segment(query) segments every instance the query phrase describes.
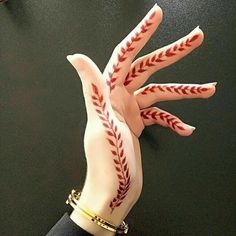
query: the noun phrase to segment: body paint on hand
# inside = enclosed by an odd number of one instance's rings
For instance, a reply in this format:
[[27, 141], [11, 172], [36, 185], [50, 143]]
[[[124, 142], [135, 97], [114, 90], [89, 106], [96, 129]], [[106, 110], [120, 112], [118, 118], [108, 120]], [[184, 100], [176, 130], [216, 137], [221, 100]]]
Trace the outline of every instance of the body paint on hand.
[[130, 84], [133, 80], [133, 79], [137, 77], [144, 72], [149, 71], [147, 70], [151, 67], [157, 66], [160, 63], [164, 62], [170, 58], [187, 49], [193, 45], [191, 43], [195, 41], [199, 36], [198, 33], [190, 38], [188, 38], [182, 41], [178, 44], [178, 43], [175, 44], [171, 47], [164, 51], [159, 52], [158, 54], [154, 53], [155, 54], [150, 54], [150, 56], [146, 57], [131, 69], [127, 75], [125, 79], [124, 84], [126, 86]]
[[115, 83], [118, 78], [117, 72], [119, 72], [121, 68], [121, 64], [126, 60], [128, 56], [127, 55], [128, 52], [132, 52], [135, 48], [136, 45], [133, 45], [137, 42], [140, 41], [143, 36], [149, 29], [149, 27], [154, 23], [151, 21], [156, 14], [156, 12], [153, 12], [148, 19], [147, 18], [141, 26], [138, 32], [135, 32], [134, 36], [133, 36], [125, 42], [125, 45], [121, 46], [120, 50], [117, 55], [117, 63], [112, 65], [114, 66], [113, 67], [111, 72], [108, 72], [108, 77], [107, 84], [110, 88], [110, 93], [115, 87]]
[[104, 100], [103, 95], [98, 91], [98, 87], [94, 84], [92, 84], [93, 93], [92, 97], [92, 101], [98, 115], [101, 121], [107, 135], [107, 140], [110, 145], [111, 151], [113, 158], [114, 167], [116, 172], [118, 183], [118, 187], [116, 195], [111, 201], [109, 205], [111, 209], [111, 214], [115, 208], [120, 206], [125, 198], [130, 187], [131, 182], [128, 163], [126, 157], [124, 150], [124, 145], [123, 147], [124, 142], [121, 136], [121, 134], [118, 130], [117, 126], [111, 117], [109, 112], [106, 108], [106, 104]]
[[199, 94], [203, 92], [205, 92], [209, 90], [209, 88], [207, 88], [201, 85], [149, 85], [151, 86], [146, 86], [144, 90], [140, 93], [143, 95], [147, 95], [149, 93], [153, 93], [157, 91], [157, 90], [161, 92], [167, 92], [182, 94], [186, 95], [193, 94]]
[[172, 115], [168, 113], [155, 111], [155, 109], [153, 112], [152, 108], [148, 109], [144, 110], [146, 111], [141, 111], [141, 116], [145, 122], [145, 120], [156, 120], [161, 119], [166, 125], [167, 126], [174, 130], [178, 130], [176, 129], [182, 130], [186, 130], [180, 124], [182, 123], [179, 119]]

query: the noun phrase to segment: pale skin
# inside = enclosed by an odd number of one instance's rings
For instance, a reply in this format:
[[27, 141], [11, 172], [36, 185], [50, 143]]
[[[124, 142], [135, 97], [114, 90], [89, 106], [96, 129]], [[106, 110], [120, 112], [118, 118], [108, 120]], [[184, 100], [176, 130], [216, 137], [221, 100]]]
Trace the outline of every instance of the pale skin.
[[[83, 91], [87, 114], [87, 122], [84, 139], [85, 152], [87, 161], [87, 175], [79, 202], [101, 217], [118, 226], [125, 218], [140, 196], [143, 181], [141, 157], [139, 138], [145, 126], [156, 124], [170, 128], [181, 136], [190, 136], [196, 128], [185, 123], [175, 116], [152, 105], [161, 101], [198, 98], [210, 98], [215, 92], [216, 83], [196, 84], [148, 84], [142, 87], [152, 74], [176, 62], [202, 44], [204, 35], [199, 26], [186, 36], [171, 44], [157, 50], [134, 61], [137, 54], [141, 50], [162, 21], [163, 14], [160, 7], [155, 4], [140, 23], [115, 48], [103, 74], [98, 68], [94, 62], [86, 56], [81, 54], [70, 55], [67, 58], [77, 71], [82, 82]], [[87, 220], [80, 212], [74, 210], [71, 215], [71, 219], [81, 227], [94, 235], [115, 235], [108, 231]]]

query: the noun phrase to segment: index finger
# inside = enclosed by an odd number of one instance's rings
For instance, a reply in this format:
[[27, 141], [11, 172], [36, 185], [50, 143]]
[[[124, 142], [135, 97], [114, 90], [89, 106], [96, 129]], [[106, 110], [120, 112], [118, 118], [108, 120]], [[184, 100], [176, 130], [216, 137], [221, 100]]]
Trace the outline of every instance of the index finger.
[[110, 88], [110, 92], [115, 88], [116, 84], [123, 84], [126, 74], [127, 74], [133, 60], [138, 53], [144, 46], [156, 29], [162, 20], [162, 16], [163, 14], [161, 9], [156, 3], [153, 7], [136, 27], [116, 46], [108, 63], [105, 69], [103, 74], [106, 80], [107, 84]]

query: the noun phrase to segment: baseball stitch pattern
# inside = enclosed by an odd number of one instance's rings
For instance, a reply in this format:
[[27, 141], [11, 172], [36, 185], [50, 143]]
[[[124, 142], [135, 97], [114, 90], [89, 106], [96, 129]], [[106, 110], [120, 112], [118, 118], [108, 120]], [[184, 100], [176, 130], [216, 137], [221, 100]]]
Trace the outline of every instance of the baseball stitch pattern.
[[126, 86], [130, 84], [133, 80], [136, 77], [142, 73], [147, 71], [148, 69], [149, 68], [155, 66], [159, 63], [166, 61], [167, 59], [176, 55], [180, 52], [183, 51], [192, 46], [192, 44], [191, 43], [195, 41], [199, 36], [198, 34], [193, 36], [192, 37], [182, 41], [181, 42], [180, 44], [177, 43], [173, 46], [164, 51], [162, 51], [157, 54], [152, 55], [146, 58], [133, 67], [127, 75], [125, 79], [124, 84]]
[[109, 143], [111, 148], [111, 152], [113, 155], [113, 160], [117, 176], [119, 183], [116, 196], [111, 201], [109, 206], [111, 209], [111, 214], [115, 208], [120, 206], [125, 198], [130, 187], [130, 182], [131, 184], [129, 169], [125, 153], [124, 152], [123, 142], [121, 134], [118, 130], [117, 125], [114, 124], [114, 122], [106, 108], [106, 104], [104, 101], [103, 95], [100, 94], [96, 85], [92, 83], [92, 91], [93, 89], [92, 101], [98, 115], [105, 129], [107, 135], [107, 139]]
[[140, 31], [135, 33], [135, 35], [131, 37], [131, 39], [126, 41], [125, 46], [121, 47], [120, 52], [118, 52], [117, 58], [118, 62], [111, 67], [113, 67], [111, 72], [108, 72], [108, 78], [106, 82], [110, 89], [110, 93], [115, 87], [115, 83], [118, 78], [118, 77], [117, 73], [120, 71], [122, 62], [124, 62], [127, 58], [127, 53], [132, 51], [136, 48], [135, 47], [134, 43], [140, 41], [144, 33], [145, 34], [149, 29], [149, 28], [153, 23], [151, 21], [156, 14], [156, 12], [153, 12], [148, 19], [146, 19], [140, 28]]
[[193, 94], [199, 94], [203, 92], [205, 92], [209, 90], [210, 89], [200, 85], [192, 85], [194, 86], [188, 85], [149, 85], [144, 88], [141, 93], [142, 95], [146, 95], [149, 93], [153, 93], [157, 91], [157, 90], [161, 92], [168, 92], [166, 91], [173, 93], [177, 93], [181, 95], [182, 94], [186, 95]]
[[156, 111], [157, 110], [152, 110], [152, 108], [150, 109], [146, 109], [148, 110], [141, 111], [141, 117], [145, 120], [150, 119], [158, 121], [158, 117], [159, 118], [167, 124], [171, 129], [176, 130], [176, 129], [185, 130], [181, 125], [178, 125], [182, 122], [177, 118], [168, 113]]

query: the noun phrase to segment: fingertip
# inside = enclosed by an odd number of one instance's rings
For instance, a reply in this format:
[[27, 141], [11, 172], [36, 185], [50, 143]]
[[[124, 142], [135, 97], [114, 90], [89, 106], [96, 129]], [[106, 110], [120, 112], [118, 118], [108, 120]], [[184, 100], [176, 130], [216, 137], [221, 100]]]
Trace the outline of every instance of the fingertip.
[[209, 95], [209, 97], [210, 97], [214, 95], [216, 91], [216, 85], [212, 84], [214, 85], [210, 85], [212, 86], [211, 91]]
[[82, 60], [86, 58], [87, 58], [87, 56], [82, 54], [77, 53], [72, 55], [67, 55], [67, 57], [66, 58], [71, 62], [75, 60], [81, 60], [82, 58]]
[[201, 98], [205, 99], [209, 98], [215, 94], [216, 90], [216, 82], [212, 83], [208, 83], [203, 85], [204, 92], [202, 93], [201, 94]]
[[204, 34], [202, 30], [201, 30], [199, 26], [198, 26], [195, 28], [188, 34], [181, 39], [179, 40], [185, 40], [191, 43], [190, 44], [192, 50], [200, 46], [202, 43], [204, 39]]
[[212, 84], [210, 85], [216, 86], [218, 82], [213, 82], [209, 84]]
[[76, 53], [78, 54], [69, 55], [66, 57], [67, 59], [77, 71], [80, 71], [85, 69], [90, 59], [85, 55], [84, 54], [80, 54]]
[[179, 133], [178, 131], [179, 135], [184, 136], [189, 136], [193, 134], [194, 130], [196, 130], [196, 127], [185, 124], [184, 123], [184, 127], [181, 127], [185, 129], [179, 131]]
[[202, 29], [200, 28], [197, 29], [200, 36], [203, 42], [205, 35], [204, 37], [204, 33]]
[[196, 127], [188, 125], [187, 124], [187, 129], [189, 134], [187, 135], [191, 135], [196, 129]]
[[160, 6], [156, 5], [158, 4], [156, 2], [153, 7], [150, 12], [151, 12], [152, 15], [153, 13], [153, 11], [157, 13], [156, 16], [157, 14], [157, 18], [159, 22], [162, 21], [163, 17], [163, 11]]
[[66, 58], [70, 63], [73, 57], [72, 55], [67, 55]]
[[200, 25], [198, 25], [198, 26], [194, 28], [193, 32], [196, 32], [203, 33], [203, 31], [200, 27]]
[[200, 27], [201, 26], [197, 26], [191, 33], [193, 33], [193, 34], [198, 36], [197, 41], [196, 39], [197, 46], [200, 46], [204, 40], [204, 33]]
[[216, 86], [218, 82], [211, 82], [209, 83], [205, 83], [204, 86], [210, 86], [210, 87], [214, 86], [215, 87]]

